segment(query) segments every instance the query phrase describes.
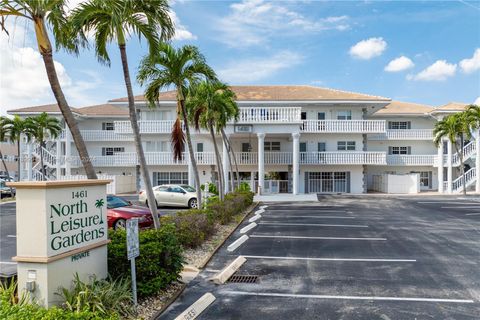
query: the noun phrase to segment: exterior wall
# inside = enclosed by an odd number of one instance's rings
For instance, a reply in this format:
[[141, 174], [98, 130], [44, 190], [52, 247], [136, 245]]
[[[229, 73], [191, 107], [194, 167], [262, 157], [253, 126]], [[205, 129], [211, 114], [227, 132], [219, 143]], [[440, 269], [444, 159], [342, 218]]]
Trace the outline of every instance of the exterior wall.
[[397, 147], [404, 146], [411, 146], [411, 155], [435, 155], [437, 151], [436, 147], [432, 141], [420, 140], [392, 140], [376, 141], [368, 140], [368, 151], [379, 151], [388, 152], [389, 146]]
[[367, 166], [367, 186], [370, 191], [372, 189], [373, 181], [373, 175], [377, 175], [389, 173], [401, 174], [405, 174], [415, 172], [421, 172], [432, 171], [432, 186], [431, 190], [438, 190], [438, 171], [436, 167], [422, 166], [417, 166], [419, 167], [413, 166]]

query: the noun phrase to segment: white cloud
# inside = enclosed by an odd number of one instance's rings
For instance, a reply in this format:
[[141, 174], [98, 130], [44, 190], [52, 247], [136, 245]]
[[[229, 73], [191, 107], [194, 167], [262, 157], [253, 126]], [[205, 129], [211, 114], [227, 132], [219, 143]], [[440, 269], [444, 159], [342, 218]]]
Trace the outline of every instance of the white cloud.
[[[24, 24], [19, 24], [19, 19], [16, 25], [7, 25], [8, 30], [12, 31], [9, 38], [5, 33], [0, 33], [0, 68], [1, 72], [0, 81], [0, 90], [1, 112], [4, 115], [8, 109], [56, 102], [55, 101], [46, 73], [43, 60], [40, 54], [34, 45], [31, 37], [33, 30], [24, 28]], [[96, 96], [88, 94], [88, 90], [95, 90], [102, 82], [98, 75], [95, 79], [93, 72], [83, 71], [87, 76], [85, 80], [76, 81], [72, 80], [65, 68], [60, 62], [54, 61], [58, 77], [61, 85], [67, 97], [67, 101], [73, 106], [81, 106], [92, 102], [91, 98]]]
[[186, 26], [183, 25], [180, 21], [180, 20], [174, 11], [170, 11], [169, 14], [175, 27], [175, 34], [173, 38], [173, 40], [181, 41], [184, 40], [196, 40], [198, 36], [196, 36], [189, 31]]
[[414, 62], [413, 64], [412, 60], [405, 56], [402, 56], [395, 59], [391, 60], [388, 64], [384, 69], [385, 71], [390, 72], [398, 72], [406, 70], [411, 68], [414, 67]]
[[386, 50], [387, 46], [387, 42], [383, 40], [380, 36], [376, 38], [370, 38], [366, 40], [363, 40], [351, 47], [349, 52], [351, 56], [359, 59], [368, 60], [375, 57], [379, 56]]
[[231, 13], [218, 20], [218, 26], [217, 30], [222, 30], [218, 38], [221, 41], [232, 47], [245, 47], [255, 45], [263, 44], [270, 38], [280, 34], [283, 36], [288, 35], [317, 32], [328, 30], [337, 30], [342, 31], [349, 28], [348, 20], [348, 16], [334, 16], [321, 19], [310, 19], [299, 13], [278, 2], [272, 2], [260, 0], [245, 0], [239, 3], [230, 4]]
[[480, 48], [477, 48], [474, 53], [473, 57], [469, 59], [464, 59], [460, 61], [459, 65], [463, 72], [468, 74], [478, 70], [480, 70]]
[[480, 95], [474, 102], [475, 105], [479, 105], [480, 107]]
[[450, 64], [445, 61], [447, 60], [437, 60], [437, 61], [416, 75], [408, 75], [407, 78], [409, 80], [433, 81], [443, 81], [455, 74], [457, 66], [456, 64]]
[[303, 61], [303, 57], [297, 53], [289, 51], [283, 51], [269, 57], [248, 59], [233, 62], [227, 66], [219, 69], [218, 73], [221, 79], [228, 82], [237, 84], [240, 83], [250, 83], [254, 81], [264, 80], [282, 70], [294, 67]]

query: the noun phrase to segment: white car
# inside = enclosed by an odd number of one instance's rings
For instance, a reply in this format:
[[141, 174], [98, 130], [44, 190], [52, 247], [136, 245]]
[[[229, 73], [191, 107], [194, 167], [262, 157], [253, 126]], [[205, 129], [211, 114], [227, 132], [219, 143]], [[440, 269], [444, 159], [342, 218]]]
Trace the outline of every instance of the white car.
[[[193, 187], [186, 185], [161, 185], [153, 188], [157, 206], [171, 206], [180, 207], [197, 208], [197, 200], [196, 191]], [[144, 204], [148, 205], [147, 195], [145, 190], [141, 190], [139, 194], [139, 201]]]

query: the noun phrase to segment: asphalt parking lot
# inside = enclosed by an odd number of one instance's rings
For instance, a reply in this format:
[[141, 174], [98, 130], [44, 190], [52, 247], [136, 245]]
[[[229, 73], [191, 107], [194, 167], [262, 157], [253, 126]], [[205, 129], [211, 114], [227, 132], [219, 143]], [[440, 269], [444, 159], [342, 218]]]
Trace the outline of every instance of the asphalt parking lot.
[[[230, 237], [205, 268], [187, 287], [180, 296], [158, 319], [173, 319], [205, 293], [210, 291], [217, 299], [196, 319], [383, 319], [480, 319], [480, 198], [426, 197], [325, 196], [313, 203], [269, 203], [256, 227], [246, 233], [250, 238], [231, 253], [226, 248], [241, 236], [239, 229]], [[246, 256], [247, 261], [236, 273], [243, 275], [258, 275], [258, 283], [230, 283], [216, 285], [207, 280], [240, 255]], [[240, 227], [248, 225], [247, 219]]]

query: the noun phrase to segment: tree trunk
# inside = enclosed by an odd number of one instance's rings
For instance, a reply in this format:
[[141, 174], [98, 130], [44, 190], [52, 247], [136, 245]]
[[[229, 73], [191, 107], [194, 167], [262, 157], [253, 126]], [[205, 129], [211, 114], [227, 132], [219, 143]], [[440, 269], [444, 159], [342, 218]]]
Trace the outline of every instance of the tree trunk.
[[466, 187], [465, 170], [463, 161], [463, 135], [460, 137], [461, 141], [461, 146], [460, 151], [457, 144], [458, 143], [453, 143], [460, 160], [460, 164], [462, 175], [462, 183], [463, 187], [462, 190], [464, 195], [466, 195]]
[[42, 55], [48, 79], [59, 108], [68, 126], [71, 133], [81, 161], [88, 179], [98, 179], [92, 164], [84, 141], [72, 112], [67, 102], [58, 79], [52, 53], [52, 49], [48, 38], [48, 34], [44, 25], [43, 20], [36, 19], [34, 22], [36, 36], [40, 54]]
[[17, 152], [18, 156], [17, 163], [17, 181], [20, 181], [21, 162], [19, 161], [21, 160], [20, 155], [20, 142], [21, 136], [20, 136], [18, 141], [17, 142]]
[[44, 141], [40, 142], [40, 161], [42, 177], [42, 181], [46, 181], [46, 173], [43, 156], [43, 142]]
[[[2, 163], [5, 169], [6, 174], [8, 178], [9, 179], [10, 179], [10, 174], [4, 158], [3, 155], [2, 151], [0, 149], [0, 157], [2, 161]], [[13, 189], [12, 187], [8, 187], [10, 188], [11, 196], [13, 199]], [[20, 161], [20, 157], [18, 157], [17, 159], [18, 163]], [[11, 182], [12, 181], [8, 180], [7, 182]], [[18, 181], [18, 178], [17, 179]]]
[[221, 131], [222, 135], [227, 143], [228, 147], [228, 148], [231, 152], [234, 163], [235, 166], [237, 187], [239, 187], [240, 183], [240, 177], [239, 173], [237, 160], [235, 154], [235, 153], [231, 145], [230, 141], [226, 135], [224, 130], [222, 127]]
[[[190, 129], [189, 127], [187, 113], [185, 105], [185, 101], [183, 98], [179, 101], [180, 103], [184, 123], [188, 148], [191, 164], [192, 164], [195, 181], [196, 186], [195, 187], [197, 195], [197, 208], [202, 209], [201, 187], [197, 164], [194, 153], [190, 133]], [[181, 90], [181, 86], [177, 86], [177, 90]]]
[[225, 145], [227, 152], [231, 176], [230, 182], [231, 190], [233, 193], [235, 191], [234, 180], [235, 182], [234, 172], [230, 153], [231, 149], [229, 144], [227, 140], [228, 140], [225, 134], [224, 133], [223, 128], [221, 131], [222, 140]]
[[224, 175], [221, 157], [220, 156], [219, 149], [215, 139], [215, 135], [214, 133], [213, 126], [210, 122], [209, 127], [210, 135], [211, 135], [215, 153], [218, 173], [219, 183], [219, 192], [220, 200], [224, 200]]
[[129, 118], [130, 118], [136, 151], [138, 158], [140, 167], [140, 171], [144, 182], [149, 207], [154, 223], [154, 227], [157, 229], [161, 228], [154, 194], [149, 174], [141, 140], [135, 107], [134, 98], [131, 82], [129, 71], [126, 49], [126, 45], [122, 44], [119, 47], [120, 51], [125, 83], [128, 97]]

